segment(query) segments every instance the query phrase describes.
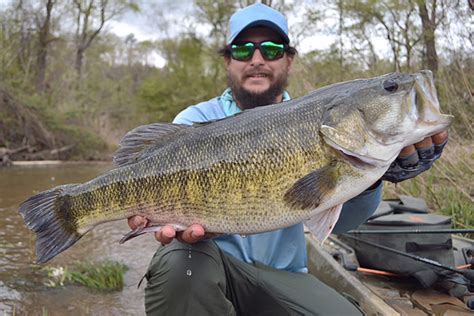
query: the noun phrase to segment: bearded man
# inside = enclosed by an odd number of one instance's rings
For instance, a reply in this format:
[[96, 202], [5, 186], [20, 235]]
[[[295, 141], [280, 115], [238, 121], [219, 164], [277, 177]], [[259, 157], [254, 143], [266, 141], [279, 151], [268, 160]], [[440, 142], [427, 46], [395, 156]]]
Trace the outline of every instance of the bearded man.
[[[303, 223], [271, 232], [246, 236], [236, 235], [208, 236], [201, 225], [195, 224], [178, 234], [172, 226], [164, 226], [154, 237], [166, 247], [160, 247], [153, 258], [146, 276], [148, 282], [145, 291], [146, 312], [150, 315], [362, 315], [357, 306], [307, 272], [307, 259]], [[226, 118], [244, 110], [290, 100], [290, 96], [285, 90], [296, 52], [290, 44], [287, 22], [282, 14], [265, 5], [257, 3], [236, 12], [231, 18], [229, 24], [228, 45], [221, 50], [227, 70], [228, 87], [221, 96], [189, 107], [177, 115], [173, 122], [179, 124], [190, 124]], [[332, 232], [342, 232], [355, 228], [373, 214], [381, 199], [381, 180], [370, 188], [344, 204], [340, 218]], [[146, 225], [146, 218], [135, 216], [129, 219], [129, 226], [133, 229]], [[418, 151], [412, 146], [404, 150], [408, 156]], [[431, 138], [423, 144], [431, 146]], [[447, 134], [441, 137], [447, 139]]]

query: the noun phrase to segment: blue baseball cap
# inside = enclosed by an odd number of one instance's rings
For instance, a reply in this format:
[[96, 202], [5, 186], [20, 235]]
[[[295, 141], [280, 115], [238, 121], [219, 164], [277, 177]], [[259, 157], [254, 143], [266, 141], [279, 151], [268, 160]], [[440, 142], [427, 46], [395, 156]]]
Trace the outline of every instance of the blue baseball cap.
[[227, 39], [227, 44], [231, 44], [241, 32], [248, 28], [256, 26], [263, 26], [271, 28], [277, 32], [283, 39], [285, 43], [289, 43], [288, 30], [288, 26], [286, 18], [281, 13], [262, 3], [256, 3], [239, 10], [232, 15], [229, 21], [229, 25]]

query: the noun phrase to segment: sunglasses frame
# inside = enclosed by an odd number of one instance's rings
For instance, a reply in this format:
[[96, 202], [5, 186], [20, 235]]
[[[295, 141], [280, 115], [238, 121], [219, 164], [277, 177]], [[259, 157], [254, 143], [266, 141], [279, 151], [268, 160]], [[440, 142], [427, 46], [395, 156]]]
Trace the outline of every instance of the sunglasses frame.
[[[285, 43], [278, 43], [273, 41], [267, 40], [265, 41], [259, 42], [257, 43], [249, 41], [240, 43], [236, 43], [228, 45], [228, 48], [230, 55], [231, 58], [238, 61], [246, 61], [251, 60], [256, 50], [259, 49], [262, 56], [266, 61], [274, 61], [280, 59], [284, 56], [284, 53], [288, 51], [289, 46]], [[268, 57], [265, 52], [265, 47], [261, 45], [265, 43], [269, 43], [277, 45], [283, 45], [283, 49], [281, 55], [279, 55], [275, 58], [268, 58]], [[234, 55], [234, 46], [244, 47], [248, 47], [250, 50], [250, 54], [248, 58], [242, 59], [236, 58]], [[251, 44], [254, 46], [245, 46], [249, 44]]]

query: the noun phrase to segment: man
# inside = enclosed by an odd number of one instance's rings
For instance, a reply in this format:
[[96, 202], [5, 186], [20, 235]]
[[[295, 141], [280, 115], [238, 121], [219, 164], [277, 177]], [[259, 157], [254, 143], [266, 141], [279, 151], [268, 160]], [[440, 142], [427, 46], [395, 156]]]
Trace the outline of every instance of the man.
[[[202, 226], [195, 224], [178, 234], [172, 226], [165, 226], [154, 237], [165, 246], [159, 249], [153, 258], [146, 276], [148, 281], [145, 300], [147, 314], [159, 315], [361, 315], [359, 309], [347, 299], [306, 272], [306, 250], [303, 227], [301, 223], [293, 226], [275, 231], [247, 236], [235, 235], [224, 235], [209, 239]], [[219, 97], [187, 108], [175, 118], [174, 123], [187, 124], [225, 118], [247, 109], [284, 101], [290, 98], [285, 89], [296, 51], [289, 43], [287, 22], [283, 15], [267, 6], [257, 3], [236, 12], [230, 19], [229, 27], [228, 46], [222, 50], [227, 70], [229, 88]], [[342, 232], [356, 227], [367, 219], [375, 210], [381, 199], [381, 180], [369, 189], [345, 203], [334, 232]], [[419, 159], [415, 146], [406, 147], [403, 152], [405, 158], [391, 168], [391, 180], [410, 177], [428, 168], [434, 159], [439, 156], [443, 145], [438, 145], [436, 156], [431, 145], [433, 140], [429, 138], [416, 146], [425, 148], [426, 163], [421, 167], [416, 167]], [[145, 218], [136, 216], [129, 219], [129, 224], [132, 229], [146, 224]], [[447, 140], [447, 133], [434, 136], [436, 144]], [[404, 169], [407, 165], [416, 166], [409, 169]]]

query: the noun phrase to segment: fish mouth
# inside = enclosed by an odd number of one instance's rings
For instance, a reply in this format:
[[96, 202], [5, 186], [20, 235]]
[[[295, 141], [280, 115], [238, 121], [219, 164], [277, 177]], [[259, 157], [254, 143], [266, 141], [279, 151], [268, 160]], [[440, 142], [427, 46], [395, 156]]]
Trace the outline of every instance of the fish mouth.
[[380, 162], [377, 162], [373, 160], [375, 159], [365, 158], [367, 157], [362, 158], [359, 156], [340, 149], [336, 149], [336, 150], [338, 154], [341, 158], [349, 163], [356, 168], [364, 170], [376, 168], [380, 166]]
[[[454, 118], [452, 115], [442, 114], [440, 111], [440, 105], [437, 96], [436, 90], [432, 73], [429, 71], [423, 71], [417, 75], [414, 88], [410, 95], [412, 106], [411, 114], [417, 122], [417, 127], [411, 136], [418, 136], [418, 140], [428, 137], [448, 129], [452, 123]], [[411, 138], [407, 136], [407, 140]]]

